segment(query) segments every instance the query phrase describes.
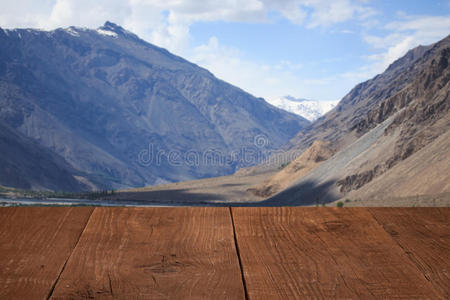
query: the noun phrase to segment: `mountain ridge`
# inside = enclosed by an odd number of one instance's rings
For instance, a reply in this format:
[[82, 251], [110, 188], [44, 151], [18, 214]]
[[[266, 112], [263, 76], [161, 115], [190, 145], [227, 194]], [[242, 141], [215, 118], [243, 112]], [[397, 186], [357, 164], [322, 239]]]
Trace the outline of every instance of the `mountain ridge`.
[[[163, 49], [148, 43], [117, 25], [107, 21], [104, 26], [94, 29], [71, 27], [46, 31], [28, 29], [0, 30], [0, 120], [64, 158], [73, 168], [96, 178], [100, 188], [113, 188], [132, 187], [229, 174], [240, 165], [256, 164], [257, 160], [246, 162], [240, 154], [227, 163], [216, 165], [201, 161], [195, 165], [189, 165], [185, 160], [185, 155], [192, 153], [201, 160], [208, 151], [218, 150], [218, 162], [224, 161], [233, 153], [251, 149], [261, 155], [282, 145], [308, 123], [305, 119], [276, 108], [234, 86], [216, 78], [212, 73]], [[139, 156], [152, 147], [156, 154], [163, 154], [159, 162], [149, 164]], [[256, 146], [254, 141], [258, 137], [265, 139], [262, 147]], [[177, 161], [172, 161], [174, 156], [180, 157]]]
[[[389, 66], [386, 71], [370, 80], [358, 85], [348, 93], [334, 110], [295, 137], [290, 143], [290, 149], [299, 149], [306, 148], [310, 140], [315, 140], [319, 137], [335, 145], [336, 154], [306, 175], [298, 178], [289, 188], [272, 197], [269, 201], [286, 203], [313, 204], [313, 193], [322, 201], [329, 202], [346, 196], [352, 199], [383, 198], [384, 188], [389, 186], [392, 194], [398, 197], [412, 197], [411, 191], [418, 191], [417, 185], [421, 177], [425, 184], [435, 186], [434, 193], [446, 193], [450, 187], [440, 183], [446, 178], [444, 173], [428, 177], [425, 173], [422, 178], [417, 170], [431, 170], [425, 165], [426, 159], [422, 163], [416, 158], [426, 152], [443, 162], [448, 161], [446, 154], [437, 148], [435, 141], [439, 139], [441, 147], [448, 147], [450, 142], [448, 138], [443, 140], [438, 138], [448, 135], [450, 127], [450, 70], [448, 66], [450, 59], [450, 36], [430, 46], [420, 46], [411, 50], [404, 56]], [[399, 175], [398, 170], [414, 169], [414, 174], [409, 181]], [[402, 192], [395, 189], [395, 181], [402, 182]], [[386, 181], [384, 177], [394, 182]], [[421, 191], [431, 191], [425, 188]], [[426, 151], [433, 148], [433, 152]]]

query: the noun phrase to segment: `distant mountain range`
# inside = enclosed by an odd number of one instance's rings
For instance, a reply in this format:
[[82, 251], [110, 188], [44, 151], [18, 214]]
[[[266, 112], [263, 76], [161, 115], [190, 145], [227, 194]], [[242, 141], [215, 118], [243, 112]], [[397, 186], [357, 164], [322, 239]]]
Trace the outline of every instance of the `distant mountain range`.
[[285, 96], [277, 98], [266, 100], [271, 104], [277, 107], [296, 114], [301, 116], [312, 122], [316, 120], [323, 115], [335, 107], [339, 101], [322, 101], [303, 99], [299, 98], [295, 98], [291, 96]]
[[[242, 90], [218, 79], [208, 71], [145, 41], [114, 23], [106, 22], [101, 28], [93, 29], [72, 27], [50, 31], [30, 29], [0, 29], [0, 120], [2, 153], [0, 175], [0, 185], [32, 189], [75, 190], [135, 187], [229, 174], [240, 167], [254, 164], [272, 150], [280, 147], [310, 123], [306, 119], [272, 106], [260, 98], [256, 98]], [[248, 153], [253, 155], [249, 160]]]

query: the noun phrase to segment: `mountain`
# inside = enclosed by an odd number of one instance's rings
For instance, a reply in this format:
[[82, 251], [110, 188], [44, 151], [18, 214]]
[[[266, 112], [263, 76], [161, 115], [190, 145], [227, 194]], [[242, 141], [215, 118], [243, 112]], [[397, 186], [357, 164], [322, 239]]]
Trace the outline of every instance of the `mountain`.
[[407, 54], [394, 62], [382, 73], [369, 80], [356, 85], [338, 104], [335, 108], [305, 130], [298, 133], [285, 147], [285, 149], [294, 149], [304, 151], [317, 139], [331, 141], [337, 148], [341, 148], [360, 137], [353, 129], [355, 125], [365, 118], [370, 111], [377, 109], [380, 104], [392, 96], [398, 93], [408, 85], [411, 84], [427, 62], [424, 60], [420, 60], [426, 53], [433, 55], [427, 51], [432, 49], [433, 45], [428, 46], [420, 46], [407, 52]]
[[0, 174], [0, 181], [2, 185], [24, 189], [61, 189], [75, 191], [82, 191], [89, 187], [76, 179], [77, 175], [82, 176], [81, 172], [75, 170], [61, 157], [38, 144], [38, 143], [6, 125], [0, 123], [0, 148], [2, 151], [0, 158], [0, 164], [2, 167]]
[[298, 157], [287, 164], [282, 165], [281, 170], [266, 180], [256, 186], [249, 189], [250, 192], [260, 197], [269, 197], [283, 190], [291, 185], [295, 180], [304, 176], [319, 166], [323, 162], [332, 157], [334, 153], [331, 143], [317, 140], [312, 145], [312, 146], [305, 151]]
[[408, 197], [422, 195], [432, 195], [450, 192], [450, 134], [450, 67], [450, 35], [446, 38], [432, 45], [416, 47], [389, 66], [385, 72], [369, 80], [358, 85], [340, 101], [337, 107], [308, 127], [291, 140], [285, 148], [288, 153], [294, 151], [302, 153], [318, 140], [330, 143], [334, 155], [329, 158], [307, 173], [290, 179], [291, 184], [285, 189], [269, 198], [270, 203], [302, 205], [333, 201], [342, 198], [348, 198], [353, 200], [370, 199], [384, 199], [390, 197]]
[[337, 105], [338, 101], [321, 101], [311, 100], [305, 99], [295, 98], [291, 96], [286, 96], [268, 100], [269, 103], [277, 107], [296, 114], [303, 117], [312, 122], [314, 121], [332, 109]]
[[450, 197], [450, 91], [450, 36], [434, 44], [415, 48], [389, 66], [386, 71], [365, 82], [359, 84], [346, 95], [335, 108], [298, 133], [290, 142], [256, 166], [240, 169], [232, 175], [124, 191], [116, 194], [116, 199], [124, 199], [158, 204], [165, 203], [208, 205], [271, 206], [336, 204], [332, 202], [342, 201], [347, 206], [422, 206], [449, 205]]
[[[147, 42], [116, 24], [108, 22], [96, 30], [74, 27], [45, 31], [30, 29], [0, 29], [0, 122], [39, 146], [42, 151], [47, 150], [49, 159], [54, 156], [79, 184], [93, 188], [111, 188], [134, 187], [229, 174], [240, 167], [255, 164], [269, 152], [282, 146], [310, 122], [305, 119], [272, 106], [260, 98], [256, 98], [242, 90], [218, 79], [208, 71]], [[56, 181], [35, 182], [31, 187], [78, 190], [80, 185], [66, 186], [64, 176]], [[27, 166], [21, 166], [14, 176], [27, 178]]]

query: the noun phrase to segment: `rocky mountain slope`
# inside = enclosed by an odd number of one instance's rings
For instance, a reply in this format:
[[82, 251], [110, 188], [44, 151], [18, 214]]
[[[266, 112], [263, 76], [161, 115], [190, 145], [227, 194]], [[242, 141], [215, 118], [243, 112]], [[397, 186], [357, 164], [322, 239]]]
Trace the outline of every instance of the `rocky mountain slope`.
[[[258, 158], [283, 145], [310, 122], [302, 118], [274, 107], [264, 101], [218, 79], [208, 71], [149, 43], [113, 23], [108, 22], [96, 30], [73, 27], [51, 31], [43, 31], [30, 29], [0, 30], [0, 121], [64, 160], [74, 171], [80, 184], [102, 188], [132, 187], [229, 174], [239, 167], [258, 163]], [[31, 185], [52, 189], [67, 189], [62, 176], [56, 183]], [[17, 170], [17, 176], [22, 177], [31, 170]], [[250, 159], [244, 155], [249, 152], [253, 155]], [[40, 170], [33, 170], [35, 177]]]
[[283, 190], [292, 184], [295, 180], [308, 174], [312, 170], [318, 167], [323, 162], [329, 159], [334, 153], [331, 143], [316, 140], [311, 147], [302, 153], [299, 157], [288, 163], [283, 164], [280, 168], [281, 170], [267, 180], [249, 189], [249, 191], [257, 196], [266, 198], [275, 194]]
[[337, 105], [338, 101], [321, 101], [295, 98], [291, 96], [284, 96], [282, 97], [268, 100], [269, 103], [277, 107], [296, 114], [301, 116], [312, 122], [314, 121], [332, 109]]
[[330, 158], [304, 176], [297, 177], [292, 185], [271, 198], [268, 202], [295, 204], [313, 204], [317, 197], [324, 203], [346, 197], [353, 199], [377, 198], [393, 196], [402, 197], [432, 193], [445, 193], [450, 191], [449, 179], [450, 167], [448, 159], [450, 120], [450, 67], [450, 36], [437, 43], [426, 47], [421, 46], [410, 51], [403, 57], [395, 62], [382, 74], [357, 86], [341, 101], [337, 107], [306, 130], [299, 133], [289, 144], [289, 149], [306, 149], [311, 142], [319, 139], [332, 143], [337, 152]]
[[357, 85], [340, 101], [336, 107], [312, 124], [307, 130], [303, 130], [286, 145], [285, 149], [295, 149], [304, 150], [310, 146], [314, 140], [319, 139], [333, 142], [335, 146], [340, 147], [347, 145], [362, 135], [353, 130], [356, 125], [366, 118], [367, 114], [371, 111], [377, 108], [379, 104], [401, 91], [409, 84], [415, 80], [419, 72], [425, 67], [426, 59], [422, 59], [427, 52], [427, 57], [436, 51], [428, 52], [428, 50], [432, 50], [433, 45], [428, 46], [420, 46], [411, 50], [404, 56], [393, 63], [382, 73], [369, 80]]
[[80, 172], [75, 170], [60, 156], [39, 145], [38, 143], [6, 125], [0, 123], [0, 147], [1, 151], [0, 160], [0, 164], [2, 169], [0, 173], [0, 182], [5, 186], [12, 186], [23, 189], [62, 189], [74, 191], [81, 191], [89, 188], [81, 182], [77, 181], [75, 176], [79, 176], [84, 175]]

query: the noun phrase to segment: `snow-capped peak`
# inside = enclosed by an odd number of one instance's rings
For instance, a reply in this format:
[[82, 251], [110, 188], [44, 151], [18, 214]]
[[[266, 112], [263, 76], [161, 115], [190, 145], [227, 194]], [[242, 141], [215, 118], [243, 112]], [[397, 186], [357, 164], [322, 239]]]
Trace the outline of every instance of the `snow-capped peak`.
[[109, 21], [106, 21], [103, 26], [99, 27], [96, 31], [100, 34], [113, 37], [116, 38], [120, 36], [135, 39], [139, 39], [135, 34], [127, 30], [116, 24]]
[[312, 122], [314, 121], [335, 107], [339, 101], [322, 101], [303, 99], [299, 98], [295, 98], [291, 96], [284, 96], [282, 97], [268, 100], [269, 103], [277, 107], [285, 110], [299, 115], [307, 119]]
[[109, 30], [100, 29], [100, 28], [96, 30], [99, 34], [113, 37], [117, 37], [118, 35], [117, 33]]
[[65, 29], [64, 30], [69, 34], [73, 36], [78, 37], [80, 36], [78, 32], [77, 32], [75, 27], [71, 26], [72, 27], [69, 27]]

